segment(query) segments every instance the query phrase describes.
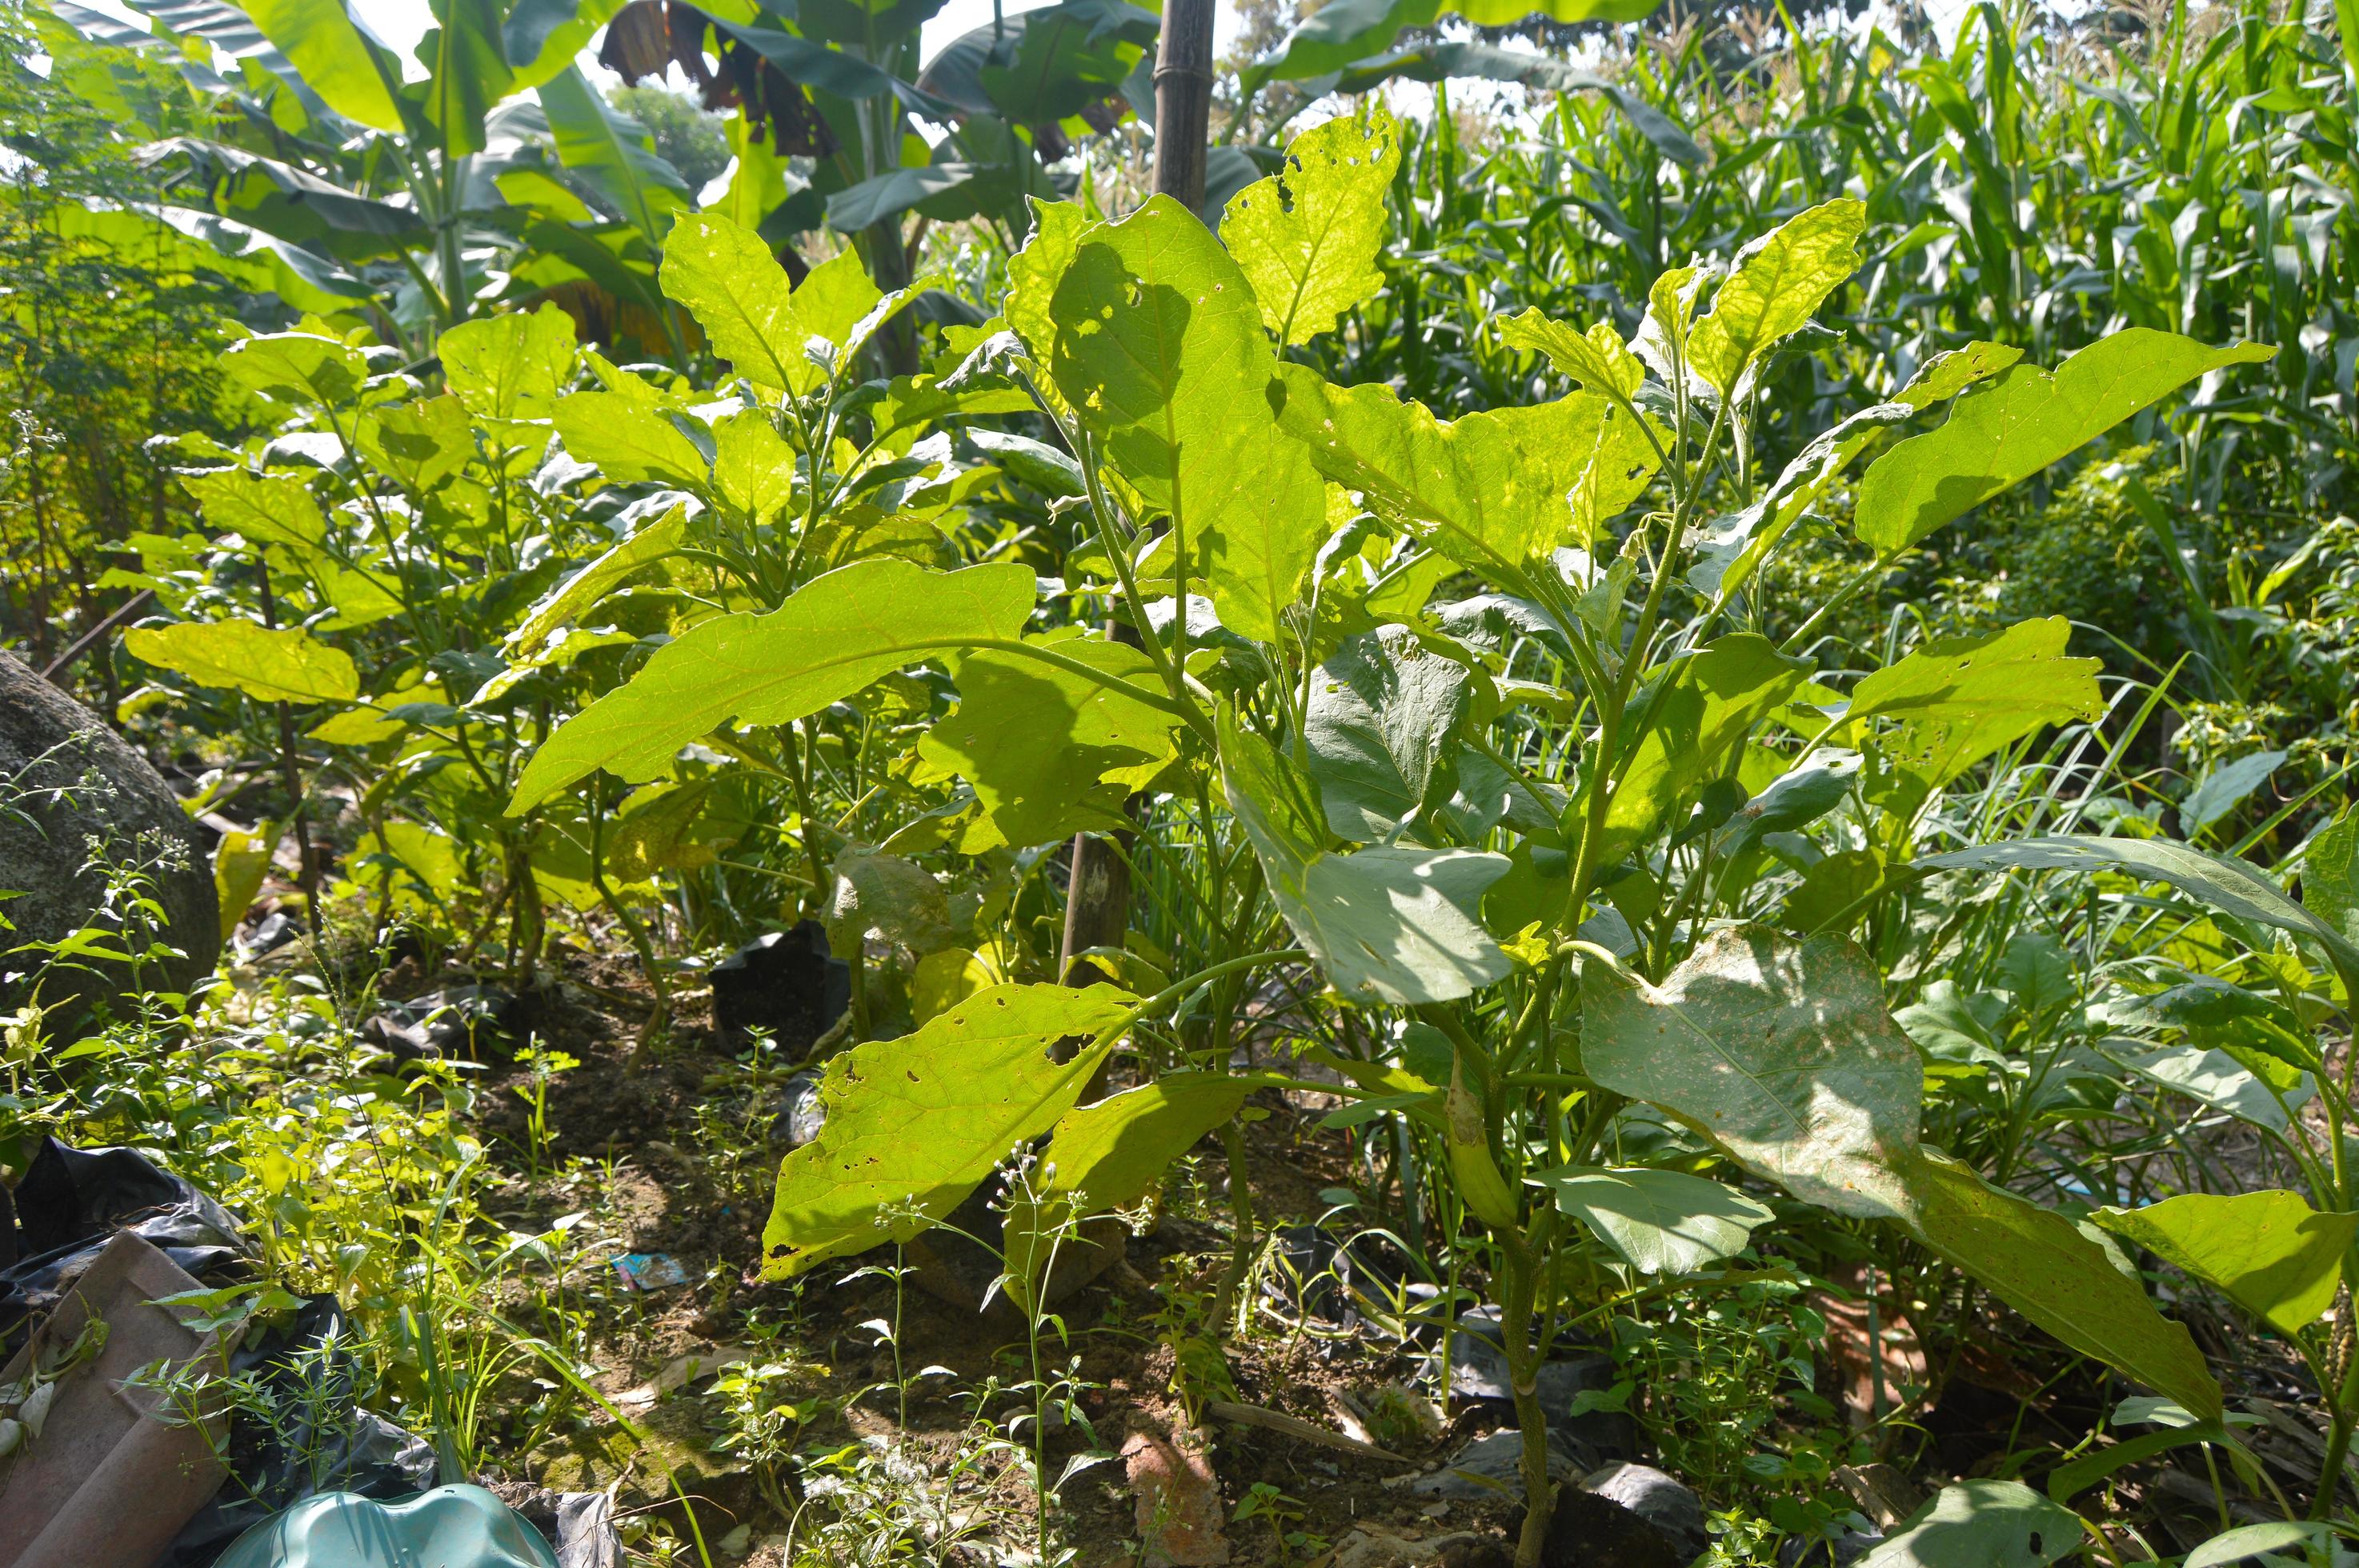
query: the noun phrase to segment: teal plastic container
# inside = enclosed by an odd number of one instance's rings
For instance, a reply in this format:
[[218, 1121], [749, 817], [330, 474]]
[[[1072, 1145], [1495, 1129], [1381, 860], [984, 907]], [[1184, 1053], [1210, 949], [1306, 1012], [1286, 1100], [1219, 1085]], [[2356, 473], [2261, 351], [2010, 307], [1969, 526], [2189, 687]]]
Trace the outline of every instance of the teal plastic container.
[[489, 1491], [458, 1484], [387, 1504], [344, 1492], [307, 1498], [245, 1533], [219, 1561], [215, 1568], [558, 1568], [554, 1552], [533, 1527]]

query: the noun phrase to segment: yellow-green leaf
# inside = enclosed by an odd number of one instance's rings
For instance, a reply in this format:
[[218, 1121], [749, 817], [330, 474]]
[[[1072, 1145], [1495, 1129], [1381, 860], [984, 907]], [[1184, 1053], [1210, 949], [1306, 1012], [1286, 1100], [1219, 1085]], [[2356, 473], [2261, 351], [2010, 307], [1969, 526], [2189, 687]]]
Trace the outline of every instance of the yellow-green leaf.
[[[962, 1201], [1018, 1142], [1048, 1131], [1074, 1104], [1129, 1015], [1135, 999], [1111, 986], [1005, 985], [971, 997], [901, 1039], [863, 1044], [831, 1061], [820, 1092], [826, 1117], [819, 1138], [784, 1158], [764, 1239], [764, 1274], [789, 1278], [826, 1259], [918, 1235]], [[1084, 1045], [1060, 1059], [1060, 1044], [1077, 1040]]]
[[[1284, 427], [1307, 445], [1321, 474], [1340, 484], [1364, 492], [1373, 507], [1417, 528], [1437, 549], [1476, 570], [1511, 568], [1567, 544], [1593, 544], [1594, 521], [1618, 513], [1643, 491], [1657, 464], [1652, 450], [1632, 416], [1599, 394], [1581, 392], [1549, 404], [1472, 414], [1447, 423], [1379, 383], [1343, 389], [1306, 366], [1280, 366]], [[1582, 516], [1576, 517], [1572, 495], [1582, 490]]]
[[326, 521], [306, 484], [286, 476], [261, 476], [239, 470], [223, 470], [184, 477], [183, 484], [199, 504], [210, 527], [238, 534], [255, 544], [280, 544], [305, 552], [317, 549], [326, 535]]
[[2188, 383], [2215, 369], [2268, 360], [2276, 351], [2258, 343], [2215, 349], [2169, 332], [2136, 327], [2101, 339], [2071, 357], [2054, 373], [2018, 363], [1982, 389], [1961, 397], [1940, 427], [1897, 443], [1869, 466], [1861, 482], [1854, 526], [1859, 540], [1886, 554], [1914, 546], [1946, 523], [2059, 460]]
[[571, 319], [552, 305], [535, 312], [483, 318], [450, 328], [439, 339], [438, 351], [449, 391], [472, 413], [498, 421], [543, 417], [571, 371], [577, 341]]
[[1609, 322], [1595, 322], [1584, 332], [1548, 317], [1534, 308], [1501, 324], [1502, 341], [1511, 347], [1546, 354], [1560, 373], [1594, 392], [1615, 392], [1626, 398], [1643, 384], [1647, 367]]
[[707, 477], [706, 464], [696, 446], [659, 409], [616, 392], [578, 392], [559, 399], [552, 411], [552, 421], [570, 456], [596, 465], [607, 479], [618, 483], [653, 482], [701, 487]]
[[506, 649], [517, 657], [531, 655], [559, 627], [585, 610], [638, 569], [679, 549], [684, 536], [688, 521], [686, 504], [681, 503], [592, 560], [544, 598], [506, 640]]
[[1249, 638], [1276, 641], [1281, 613], [1295, 601], [1325, 534], [1325, 493], [1303, 448], [1277, 431], [1266, 401], [1276, 361], [1249, 283], [1201, 220], [1167, 196], [1157, 196], [1127, 219], [1088, 226], [1054, 289], [1049, 363], [1060, 394], [1103, 444], [1103, 456], [1151, 511], [1168, 515], [1185, 546], [1191, 577], [1204, 584], [1225, 627]]
[[1882, 740], [1879, 748], [1891, 761], [1935, 786], [1947, 783], [1980, 759], [2048, 724], [2095, 718], [2104, 708], [2095, 677], [2101, 661], [2063, 656], [2071, 628], [2064, 616], [2020, 622], [1985, 636], [1937, 639], [1857, 683], [1846, 719], [1886, 718], [1901, 720], [1897, 732]]
[[1369, 94], [1358, 114], [1336, 117], [1292, 139], [1279, 171], [1248, 186], [1230, 200], [1221, 222], [1221, 236], [1254, 289], [1265, 324], [1281, 343], [1299, 344], [1332, 329], [1341, 313], [1376, 294], [1384, 281], [1375, 264], [1385, 230], [1386, 193], [1398, 168], [1402, 149], [1397, 127], [1379, 99]]
[[260, 699], [295, 702], [347, 701], [358, 696], [358, 676], [351, 659], [340, 650], [316, 641], [300, 628], [272, 629], [252, 621], [231, 620], [131, 630], [125, 637], [125, 649], [147, 663], [177, 672], [201, 686], [237, 690]]
[[807, 354], [806, 344], [814, 335], [840, 347], [853, 327], [883, 297], [868, 278], [856, 253], [847, 250], [809, 273], [799, 289], [791, 287], [784, 269], [758, 233], [710, 211], [681, 217], [665, 244], [659, 281], [666, 295], [686, 308], [704, 330], [714, 351], [749, 382], [777, 391], [803, 395], [820, 386], [827, 373]]
[[2318, 1320], [2331, 1305], [2342, 1276], [2342, 1261], [2359, 1226], [2359, 1213], [2316, 1213], [2298, 1193], [2277, 1190], [2230, 1195], [2190, 1194], [2137, 1208], [2101, 1207], [2090, 1217], [2096, 1224], [2217, 1288], [2285, 1335], [2293, 1336]]
[[1865, 204], [1851, 198], [1840, 198], [1803, 211], [1742, 252], [1734, 271], [1715, 294], [1711, 311], [1693, 326], [1688, 343], [1688, 363], [1697, 375], [1725, 396], [1735, 394], [1744, 373], [1766, 351], [1803, 326], [1832, 292], [1858, 269], [1857, 243], [1865, 225]]
[[814, 579], [770, 614], [734, 613], [702, 622], [658, 650], [629, 683], [602, 697], [545, 740], [525, 770], [507, 810], [517, 816], [601, 767], [636, 783], [664, 773], [679, 748], [731, 720], [756, 725], [787, 724], [850, 695], [912, 660], [986, 640], [1014, 638], [1030, 614], [1037, 592], [1030, 568], [1010, 562], [987, 563], [949, 573], [933, 572], [895, 557], [860, 561]]

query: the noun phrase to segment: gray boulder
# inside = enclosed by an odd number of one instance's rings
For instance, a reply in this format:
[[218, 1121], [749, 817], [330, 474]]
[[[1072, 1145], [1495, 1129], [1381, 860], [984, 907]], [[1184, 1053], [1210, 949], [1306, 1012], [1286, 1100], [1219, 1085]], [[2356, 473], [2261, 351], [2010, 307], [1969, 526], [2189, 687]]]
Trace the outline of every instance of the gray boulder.
[[[0, 892], [20, 895], [0, 901], [0, 914], [16, 929], [0, 931], [0, 1012], [12, 1012], [33, 998], [35, 975], [49, 956], [11, 950], [29, 942], [53, 942], [93, 925], [118, 934], [131, 950], [144, 954], [158, 941], [178, 951], [143, 964], [136, 978], [126, 964], [99, 958], [50, 966], [38, 985], [40, 1001], [60, 1007], [44, 1030], [52, 1038], [88, 1021], [92, 1006], [120, 1011], [137, 990], [184, 992], [212, 969], [222, 946], [218, 902], [207, 854], [198, 831], [158, 772], [97, 717], [6, 653], [0, 653]], [[130, 909], [139, 895], [154, 901], [164, 911], [160, 921]]]
[[1704, 1552], [1710, 1542], [1706, 1515], [1701, 1499], [1691, 1488], [1660, 1469], [1638, 1464], [1618, 1463], [1607, 1465], [1583, 1478], [1581, 1489], [1622, 1506], [1658, 1529], [1680, 1550], [1682, 1563]]

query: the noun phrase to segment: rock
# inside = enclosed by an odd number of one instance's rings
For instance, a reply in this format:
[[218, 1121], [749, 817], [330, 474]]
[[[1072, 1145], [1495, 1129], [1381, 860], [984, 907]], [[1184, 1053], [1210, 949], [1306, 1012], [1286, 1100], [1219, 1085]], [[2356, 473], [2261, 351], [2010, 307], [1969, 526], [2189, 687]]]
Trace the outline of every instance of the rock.
[[824, 1124], [824, 1109], [819, 1092], [823, 1075], [820, 1069], [807, 1068], [791, 1075], [783, 1086], [784, 1093], [769, 1132], [771, 1142], [789, 1152], [815, 1140]]
[[1196, 1444], [1184, 1452], [1170, 1442], [1147, 1432], [1130, 1437], [1122, 1454], [1136, 1500], [1136, 1518], [1147, 1568], [1212, 1568], [1231, 1563], [1231, 1550], [1223, 1533], [1224, 1506], [1207, 1453]]
[[[1505, 1498], [1520, 1502], [1525, 1495], [1521, 1469], [1522, 1436], [1516, 1429], [1502, 1429], [1470, 1442], [1439, 1469], [1410, 1480], [1408, 1489], [1417, 1496], [1465, 1500]], [[1577, 1465], [1568, 1444], [1551, 1433], [1549, 1445], [1550, 1476], [1560, 1480], [1575, 1473]]]
[[1687, 1568], [1695, 1553], [1685, 1552], [1669, 1535], [1624, 1505], [1570, 1483], [1558, 1488], [1542, 1552], [1543, 1568]]
[[[1616, 1379], [1612, 1357], [1601, 1353], [1571, 1353], [1560, 1346], [1554, 1357], [1541, 1364], [1535, 1392], [1551, 1432], [1572, 1444], [1583, 1469], [1637, 1452], [1636, 1423], [1625, 1412], [1607, 1409], [1571, 1413], [1582, 1393], [1603, 1393]], [[1514, 1398], [1503, 1342], [1500, 1309], [1493, 1304], [1473, 1307], [1461, 1316], [1451, 1344], [1450, 1390], [1455, 1399], [1484, 1401], [1512, 1411]], [[1440, 1350], [1428, 1362], [1429, 1372], [1439, 1375]]]
[[1890, 1530], [1913, 1515], [1930, 1499], [1923, 1488], [1890, 1464], [1875, 1463], [1867, 1465], [1837, 1466], [1832, 1477], [1849, 1495], [1865, 1517], [1881, 1530]]
[[[713, 1451], [701, 1400], [672, 1400], [634, 1414], [632, 1428], [612, 1425], [578, 1431], [545, 1441], [527, 1456], [526, 1464], [538, 1485], [560, 1494], [618, 1491], [627, 1510], [657, 1512], [685, 1531], [692, 1509], [697, 1530], [710, 1539], [724, 1535], [764, 1506], [751, 1466], [736, 1456]], [[677, 1478], [677, 1488], [667, 1477], [667, 1469]]]
[[[147, 893], [164, 911], [162, 928], [152, 935], [178, 951], [135, 978], [127, 965], [51, 972], [38, 983], [41, 1000], [63, 1008], [46, 1031], [53, 1042], [87, 1021], [92, 1006], [123, 1011], [137, 989], [185, 993], [213, 968], [222, 946], [219, 903], [204, 843], [176, 796], [151, 765], [94, 715], [13, 657], [0, 652], [0, 888], [20, 893], [0, 906], [16, 930], [0, 935], [0, 948], [62, 938], [92, 924], [120, 930], [117, 919], [100, 906], [124, 903], [121, 893], [109, 900], [109, 867], [141, 871]], [[0, 1012], [13, 1011], [31, 1000], [41, 955], [0, 951]]]
[[[1006, 1224], [1010, 1196], [1001, 1180], [993, 1178], [971, 1192], [939, 1227], [912, 1238], [904, 1249], [912, 1283], [941, 1302], [969, 1312], [1010, 1314], [1016, 1310], [1006, 1291], [993, 1288], [1008, 1268]], [[1102, 1215], [1083, 1219], [1054, 1245], [1053, 1262], [1039, 1288], [1040, 1305], [1051, 1309], [1096, 1280], [1126, 1255], [1129, 1228], [1116, 1216]]]
[[723, 1048], [742, 1049], [756, 1033], [768, 1034], [781, 1050], [798, 1054], [807, 1050], [842, 1017], [850, 1005], [850, 970], [847, 962], [832, 957], [825, 930], [817, 921], [804, 920], [788, 931], [769, 933], [743, 946], [712, 969], [711, 976], [714, 1025]]
[[1848, 1529], [1828, 1540], [1790, 1535], [1780, 1546], [1777, 1559], [1780, 1568], [1852, 1568], [1885, 1539], [1882, 1530], [1872, 1527], [1865, 1529]]
[[1681, 1551], [1680, 1563], [1685, 1563], [1707, 1550], [1710, 1540], [1702, 1500], [1692, 1489], [1660, 1469], [1638, 1464], [1614, 1463], [1590, 1474], [1581, 1483], [1581, 1489], [1629, 1509], [1663, 1532]]
[[289, 914], [282, 911], [275, 911], [255, 924], [250, 935], [243, 945], [248, 958], [260, 957], [295, 941], [302, 933], [302, 928]]

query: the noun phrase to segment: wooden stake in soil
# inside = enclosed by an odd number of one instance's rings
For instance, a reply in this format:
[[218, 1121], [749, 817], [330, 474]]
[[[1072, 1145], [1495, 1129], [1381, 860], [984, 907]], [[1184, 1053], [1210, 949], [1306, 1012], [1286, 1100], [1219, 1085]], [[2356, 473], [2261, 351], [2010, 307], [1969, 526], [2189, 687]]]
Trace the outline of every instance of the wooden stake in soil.
[[1203, 202], [1212, 69], [1214, 0], [1166, 0], [1155, 77], [1157, 117], [1155, 189], [1201, 213]]

